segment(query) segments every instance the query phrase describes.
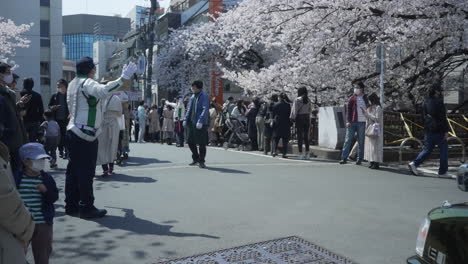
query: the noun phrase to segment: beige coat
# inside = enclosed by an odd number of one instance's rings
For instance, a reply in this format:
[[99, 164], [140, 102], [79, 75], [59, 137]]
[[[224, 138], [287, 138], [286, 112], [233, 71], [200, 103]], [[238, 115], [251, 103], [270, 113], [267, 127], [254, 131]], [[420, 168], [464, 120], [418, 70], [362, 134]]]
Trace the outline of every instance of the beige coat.
[[148, 117], [149, 121], [149, 133], [153, 134], [154, 133], [158, 132], [161, 130], [160, 127], [159, 115], [157, 109], [152, 109], [150, 112]]
[[101, 125], [101, 132], [98, 137], [98, 148], [97, 165], [109, 164], [116, 160], [117, 156], [120, 129], [118, 120], [122, 115], [122, 105], [120, 99], [116, 96], [111, 96], [106, 100], [105, 105], [106, 106], [105, 111], [103, 115], [103, 121]]
[[163, 113], [164, 120], [163, 123], [163, 129], [161, 129], [165, 132], [173, 132], [175, 127], [174, 120], [174, 110], [169, 110], [165, 109]]
[[15, 183], [8, 162], [8, 149], [4, 144], [0, 142], [0, 228], [0, 263], [10, 264], [25, 264], [26, 262], [24, 249], [19, 241], [30, 241], [34, 231], [34, 223], [31, 215], [24, 205], [24, 204], [20, 196], [15, 187]]
[[379, 137], [375, 138], [365, 137], [365, 144], [364, 159], [370, 162], [376, 162], [383, 163], [383, 111], [381, 106], [372, 106], [367, 109], [367, 114], [366, 129], [375, 123], [379, 123], [381, 129]]

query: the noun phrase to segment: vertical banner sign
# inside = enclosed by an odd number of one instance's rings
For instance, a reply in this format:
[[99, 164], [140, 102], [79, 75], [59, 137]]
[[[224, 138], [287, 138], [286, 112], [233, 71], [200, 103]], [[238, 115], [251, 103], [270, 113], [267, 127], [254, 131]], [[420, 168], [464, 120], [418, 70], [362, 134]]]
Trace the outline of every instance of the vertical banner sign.
[[[223, 73], [216, 69], [216, 58], [213, 58], [212, 62], [211, 85], [211, 96], [216, 98], [216, 100], [219, 104], [223, 104], [223, 96], [224, 84], [222, 78]], [[209, 18], [212, 23], [216, 18], [218, 18], [220, 13], [223, 12], [223, 0], [209, 0], [209, 13], [212, 17]]]

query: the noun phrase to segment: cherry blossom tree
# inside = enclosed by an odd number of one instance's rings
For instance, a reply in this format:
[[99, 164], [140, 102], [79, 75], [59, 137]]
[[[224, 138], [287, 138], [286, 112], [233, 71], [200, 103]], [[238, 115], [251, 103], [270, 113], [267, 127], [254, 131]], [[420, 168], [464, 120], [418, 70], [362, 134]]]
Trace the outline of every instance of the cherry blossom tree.
[[29, 47], [30, 42], [27, 38], [22, 35], [29, 30], [32, 25], [25, 25], [27, 24], [19, 25], [15, 25], [13, 21], [8, 19], [9, 20], [0, 17], [0, 61], [4, 61], [7, 62], [10, 58], [14, 56], [17, 48], [25, 48]]
[[[371, 91], [378, 91], [377, 50], [382, 44], [386, 51], [385, 93], [388, 105], [392, 106], [403, 100], [415, 105], [419, 103], [426, 88], [426, 77], [429, 73], [438, 72], [444, 76], [468, 62], [467, 30], [468, 26], [468, 2], [464, 0], [392, 0], [267, 0], [261, 1], [245, 0], [238, 7], [223, 14], [215, 22], [180, 30], [170, 37], [169, 42], [178, 53], [163, 53], [160, 68], [172, 73], [212, 67], [214, 59], [217, 65], [224, 73], [224, 77], [236, 83], [251, 94], [264, 94], [281, 91], [293, 94], [299, 86], [307, 86], [318, 104], [340, 104], [349, 94], [353, 83], [364, 82]], [[165, 62], [177, 60], [180, 66], [169, 69]]]

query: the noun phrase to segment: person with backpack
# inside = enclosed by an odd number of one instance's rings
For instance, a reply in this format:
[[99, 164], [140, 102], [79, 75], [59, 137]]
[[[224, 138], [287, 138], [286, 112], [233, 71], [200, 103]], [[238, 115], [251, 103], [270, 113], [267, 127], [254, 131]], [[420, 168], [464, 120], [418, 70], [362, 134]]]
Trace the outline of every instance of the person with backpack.
[[447, 175], [448, 169], [448, 145], [447, 140], [448, 136], [449, 126], [446, 115], [447, 112], [444, 104], [442, 86], [441, 88], [442, 82], [440, 77], [431, 77], [434, 78], [428, 93], [428, 96], [425, 100], [422, 107], [422, 114], [424, 122], [424, 129], [425, 135], [423, 151], [419, 154], [415, 160], [408, 164], [411, 173], [417, 176], [419, 175], [417, 168], [429, 157], [436, 145], [439, 146], [440, 152], [440, 165], [438, 173], [439, 177], [450, 177]]

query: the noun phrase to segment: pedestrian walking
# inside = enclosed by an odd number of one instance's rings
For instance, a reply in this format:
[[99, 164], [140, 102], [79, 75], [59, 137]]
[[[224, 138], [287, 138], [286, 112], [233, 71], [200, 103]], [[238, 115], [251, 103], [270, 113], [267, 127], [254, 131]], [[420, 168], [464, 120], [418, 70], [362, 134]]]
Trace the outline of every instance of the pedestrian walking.
[[[78, 61], [76, 66], [77, 70], [77, 76], [70, 82], [67, 96], [67, 100], [70, 111], [71, 118], [67, 129], [67, 140], [70, 156], [67, 168], [65, 188], [66, 199], [65, 200], [65, 214], [73, 216], [79, 216], [82, 218], [91, 218], [102, 217], [107, 214], [107, 211], [98, 209], [94, 206], [93, 181], [95, 174], [98, 146], [97, 137], [100, 131], [103, 113], [102, 109], [103, 105], [102, 101], [109, 97], [113, 92], [128, 89], [130, 80], [138, 67], [132, 62], [123, 67], [121, 78], [103, 85], [94, 80], [96, 69], [92, 58], [84, 57]], [[124, 85], [124, 81], [127, 82], [126, 89]]]
[[370, 169], [379, 169], [380, 165], [383, 161], [383, 110], [380, 104], [380, 99], [374, 92], [368, 97], [370, 105], [367, 109], [361, 108], [361, 111], [363, 111], [366, 117], [366, 133], [365, 144], [364, 159], [370, 162]]
[[251, 142], [251, 144], [252, 150], [255, 151], [259, 150], [259, 147], [257, 135], [258, 135], [256, 119], [260, 109], [260, 100], [259, 98], [255, 98], [251, 104], [250, 104], [246, 113], [248, 134]]
[[149, 130], [151, 142], [155, 142], [160, 139], [159, 138], [160, 129], [159, 120], [158, 107], [157, 105], [153, 105], [149, 114]]
[[25, 253], [33, 235], [35, 226], [32, 216], [24, 204], [17, 190], [15, 181], [11, 172], [10, 163], [8, 162], [10, 154], [7, 146], [0, 141], [0, 209], [0, 238], [1, 251], [0, 256], [3, 263], [27, 264]]
[[412, 174], [419, 175], [417, 168], [431, 155], [435, 146], [439, 146], [440, 152], [440, 164], [438, 173], [439, 177], [449, 177], [447, 173], [448, 171], [448, 145], [447, 140], [448, 136], [449, 126], [446, 115], [446, 108], [444, 104], [441, 78], [437, 76], [431, 76], [431, 81], [428, 95], [423, 104], [422, 109], [422, 114], [424, 122], [424, 132], [425, 134], [423, 151], [418, 155], [416, 159], [409, 164], [409, 168]]
[[57, 93], [53, 94], [50, 99], [48, 107], [54, 111], [54, 119], [58, 124], [60, 128], [60, 141], [58, 146], [60, 158], [66, 159], [68, 157], [68, 153], [66, 145], [66, 132], [69, 120], [69, 111], [67, 101], [67, 95], [68, 83], [65, 79], [60, 79], [57, 83]]
[[145, 134], [146, 130], [146, 122], [147, 120], [146, 109], [144, 105], [144, 101], [141, 101], [137, 110], [137, 115], [139, 127], [138, 143], [144, 143]]
[[27, 95], [31, 96], [31, 100], [29, 102], [26, 107], [26, 113], [23, 118], [23, 120], [28, 137], [29, 142], [37, 142], [39, 138], [38, 136], [40, 123], [43, 121], [44, 108], [42, 99], [41, 95], [33, 90], [34, 86], [34, 81], [32, 78], [28, 78], [23, 81], [23, 91], [21, 92], [21, 96]]
[[203, 81], [196, 81], [192, 83], [192, 90], [193, 94], [189, 101], [188, 108], [184, 122], [184, 127], [186, 127], [188, 131], [188, 142], [192, 155], [192, 160], [191, 166], [199, 165], [200, 168], [206, 168], [205, 161], [206, 153], [207, 151], [206, 146], [208, 143], [208, 128], [209, 102], [209, 97], [207, 93], [203, 91]]
[[288, 143], [290, 138], [291, 130], [290, 116], [291, 112], [291, 107], [289, 99], [285, 93], [280, 93], [280, 101], [274, 105], [273, 110], [273, 121], [274, 125], [273, 132], [273, 141], [274, 139], [273, 146], [272, 155], [273, 157], [277, 156], [278, 150], [279, 141], [282, 140], [282, 157], [287, 159]]
[[185, 108], [184, 100], [182, 96], [178, 96], [177, 99], [177, 103], [171, 103], [167, 102], [165, 103], [174, 107], [174, 130], [176, 141], [176, 146], [179, 147], [184, 147], [184, 140], [185, 134], [184, 132], [183, 121], [185, 118], [186, 106]]
[[51, 109], [47, 109], [44, 113], [44, 117], [45, 121], [39, 126], [43, 130], [44, 138], [44, 147], [47, 154], [51, 157], [50, 162], [50, 168], [57, 168], [57, 153], [56, 155], [57, 148], [60, 142], [60, 127], [58, 123], [54, 119], [54, 114]]
[[265, 128], [264, 133], [265, 131], [264, 142], [264, 154], [267, 155], [271, 150], [271, 154], [273, 154], [273, 145], [272, 147], [273, 132], [275, 125], [273, 111], [275, 104], [279, 102], [279, 98], [277, 94], [273, 94], [270, 99], [270, 101], [267, 107], [267, 110], [265, 118]]
[[25, 205], [31, 213], [35, 223], [35, 227], [31, 242], [35, 264], [48, 264], [52, 252], [53, 230], [53, 219], [55, 215], [55, 210], [54, 203], [59, 199], [59, 192], [56, 183], [51, 175], [45, 172], [45, 168], [46, 160], [51, 158], [45, 152], [43, 145], [36, 143], [28, 143], [20, 148], [20, 155], [23, 165], [20, 172], [15, 175], [16, 187], [23, 200]]
[[350, 98], [347, 105], [346, 110], [346, 116], [347, 120], [346, 127], [347, 128], [345, 142], [343, 147], [341, 164], [346, 164], [348, 159], [351, 147], [352, 142], [355, 135], [357, 133], [358, 142], [359, 146], [358, 153], [358, 157], [356, 163], [357, 165], [361, 165], [364, 158], [365, 131], [366, 127], [366, 120], [365, 113], [361, 110], [362, 108], [367, 109], [369, 105], [369, 101], [367, 96], [364, 92], [365, 85], [360, 81], [354, 89], [354, 94]]
[[19, 168], [21, 163], [19, 157], [19, 148], [27, 142], [26, 132], [20, 113], [24, 106], [30, 101], [31, 97], [30, 95], [23, 96], [17, 104], [16, 93], [7, 87], [12, 82], [13, 78], [10, 65], [0, 62], [0, 105], [3, 110], [2, 113], [1, 123], [4, 124], [3, 134], [0, 138], [3, 143], [8, 146], [11, 160], [10, 166], [14, 172]]
[[[311, 114], [312, 110], [312, 104], [308, 96], [308, 92], [306, 87], [302, 87], [298, 89], [298, 97], [294, 100], [291, 112], [290, 118], [295, 124], [298, 141], [299, 158], [303, 160], [309, 160], [311, 155], [310, 154], [310, 143], [309, 139], [310, 133]], [[303, 143], [305, 146], [305, 153], [304, 155], [303, 148]]]
[[119, 134], [121, 129], [118, 120], [122, 118], [122, 104], [119, 96], [113, 94], [104, 101], [103, 114], [103, 120], [101, 124], [101, 132], [98, 137], [98, 152], [96, 165], [101, 165], [103, 170], [102, 177], [108, 177], [114, 173], [114, 162], [117, 158], [118, 147], [119, 143]]
[[164, 119], [163, 122], [164, 141], [169, 145], [172, 145], [173, 134], [175, 129], [174, 126], [175, 126], [174, 119], [174, 110], [172, 106], [167, 104], [163, 112]]

